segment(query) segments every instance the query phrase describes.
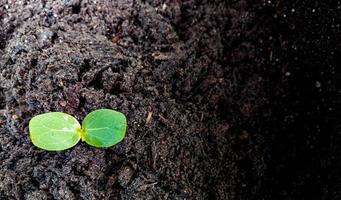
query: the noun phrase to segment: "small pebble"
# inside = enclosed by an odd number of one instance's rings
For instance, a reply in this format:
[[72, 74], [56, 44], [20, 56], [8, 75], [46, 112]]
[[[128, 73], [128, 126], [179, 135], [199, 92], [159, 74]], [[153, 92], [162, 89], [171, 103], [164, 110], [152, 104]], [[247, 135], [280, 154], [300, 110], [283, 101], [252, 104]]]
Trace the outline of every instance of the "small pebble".
[[164, 3], [162, 6], [162, 10], [165, 10], [167, 7], [168, 6]]
[[13, 116], [12, 114], [12, 120], [17, 120], [18, 118], [18, 116], [14, 114]]
[[320, 88], [321, 87], [321, 83], [318, 81], [317, 80], [315, 84], [316, 88]]

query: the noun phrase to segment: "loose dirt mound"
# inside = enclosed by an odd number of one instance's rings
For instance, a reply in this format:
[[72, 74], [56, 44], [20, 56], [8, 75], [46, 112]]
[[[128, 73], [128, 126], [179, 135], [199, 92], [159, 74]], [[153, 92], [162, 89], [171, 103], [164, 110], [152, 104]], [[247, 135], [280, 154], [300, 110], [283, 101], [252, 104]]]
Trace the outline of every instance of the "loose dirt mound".
[[[341, 168], [334, 168], [333, 164], [340, 163], [340, 119], [339, 94], [341, 70], [335, 67], [340, 60], [340, 3], [326, 3], [266, 1], [255, 2], [243, 0], [237, 1], [151, 1], [134, 0], [102, 1], [77, 0], [65, 1], [19, 1], [1, 0], [0, 5], [0, 149], [0, 199], [207, 199], [269, 199], [340, 198], [339, 178]], [[75, 115], [80, 121], [89, 112], [98, 108], [111, 108], [126, 113], [128, 120], [127, 135], [123, 143], [107, 149], [97, 149], [81, 143], [72, 149], [60, 152], [47, 152], [38, 149], [31, 144], [28, 135], [28, 122], [36, 114], [51, 111], [60, 111]]]

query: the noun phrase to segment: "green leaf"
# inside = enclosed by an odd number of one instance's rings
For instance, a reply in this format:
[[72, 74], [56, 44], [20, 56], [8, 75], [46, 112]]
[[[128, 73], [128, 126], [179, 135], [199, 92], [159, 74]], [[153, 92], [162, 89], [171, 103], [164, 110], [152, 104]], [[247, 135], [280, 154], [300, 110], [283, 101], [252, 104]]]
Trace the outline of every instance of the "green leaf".
[[88, 114], [82, 123], [82, 130], [83, 128], [82, 138], [86, 143], [95, 147], [109, 147], [122, 141], [125, 135], [126, 130], [127, 122], [125, 115], [119, 112], [113, 110], [107, 109], [99, 109]]
[[31, 119], [29, 123], [29, 127], [30, 137], [33, 144], [38, 147], [46, 150], [53, 151], [64, 150], [72, 147], [77, 144], [80, 139], [79, 131], [81, 128], [79, 122], [75, 118], [70, 115], [60, 112], [51, 112], [49, 113], [41, 114], [36, 116]]

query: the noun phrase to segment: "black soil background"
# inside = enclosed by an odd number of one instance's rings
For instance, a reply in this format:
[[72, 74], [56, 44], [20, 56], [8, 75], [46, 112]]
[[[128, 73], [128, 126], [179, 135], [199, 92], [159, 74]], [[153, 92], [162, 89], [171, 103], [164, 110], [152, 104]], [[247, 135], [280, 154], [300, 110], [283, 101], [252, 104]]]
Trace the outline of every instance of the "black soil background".
[[[26, 1], [0, 0], [0, 199], [186, 199], [341, 199], [341, 32], [341, 5], [340, 1], [294, 0], [269, 0], [263, 1], [241, 0], [185, 0], [120, 0], [116, 1], [64, 0], [32, 0]], [[51, 111], [62, 111], [75, 116], [81, 121], [87, 113], [99, 108], [112, 108], [125, 113], [128, 119], [127, 135], [123, 142], [111, 148], [97, 149], [81, 143], [69, 150], [58, 152], [49, 152], [38, 149], [31, 144], [28, 134], [28, 122], [35, 115]], [[153, 115], [147, 120], [148, 113]]]

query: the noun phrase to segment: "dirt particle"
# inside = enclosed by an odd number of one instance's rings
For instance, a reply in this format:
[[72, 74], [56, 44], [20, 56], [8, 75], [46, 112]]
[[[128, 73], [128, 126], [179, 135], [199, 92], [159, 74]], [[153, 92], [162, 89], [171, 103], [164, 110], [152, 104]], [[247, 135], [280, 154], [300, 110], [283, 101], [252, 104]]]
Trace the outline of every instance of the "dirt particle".
[[315, 84], [316, 88], [320, 88], [321, 87], [321, 83], [318, 81], [316, 81]]
[[158, 115], [161, 122], [167, 126], [170, 126], [171, 125], [168, 119], [167, 119], [160, 114]]
[[118, 176], [118, 180], [119, 184], [123, 187], [127, 187], [131, 180], [134, 173], [134, 169], [133, 169], [129, 166], [124, 166], [120, 171]]
[[116, 44], [117, 43], [121, 40], [122, 37], [121, 34], [116, 34], [118, 35], [113, 36], [111, 40], [112, 42], [112, 43]]
[[0, 116], [4, 116], [6, 111], [5, 109], [1, 109], [0, 112]]
[[249, 137], [249, 133], [247, 131], [243, 130], [239, 135], [239, 137], [238, 135], [239, 140], [247, 140]]
[[61, 101], [59, 104], [64, 107], [68, 104], [67, 103], [66, 101]]
[[152, 53], [152, 55], [155, 60], [167, 60], [174, 59], [175, 57], [175, 55], [171, 53], [167, 52], [163, 53], [164, 52], [156, 52]]

